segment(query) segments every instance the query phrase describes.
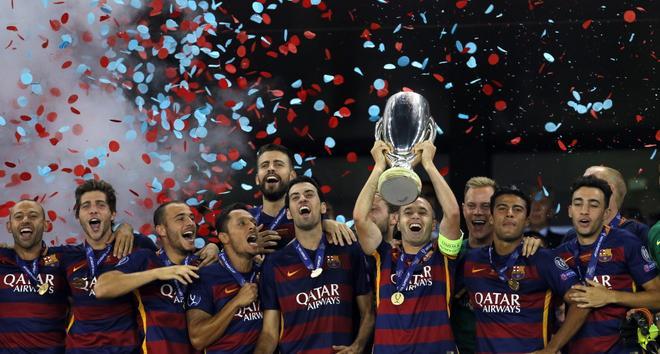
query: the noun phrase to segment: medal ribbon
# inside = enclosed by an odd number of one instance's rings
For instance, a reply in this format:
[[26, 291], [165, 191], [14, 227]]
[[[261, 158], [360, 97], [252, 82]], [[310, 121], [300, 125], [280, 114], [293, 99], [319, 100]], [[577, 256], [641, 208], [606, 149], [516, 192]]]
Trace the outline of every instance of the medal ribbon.
[[611, 227], [619, 228], [624, 221], [620, 213], [617, 213], [612, 220], [609, 225]]
[[604, 227], [597, 240], [594, 248], [591, 255], [589, 262], [587, 266], [586, 274], [583, 275], [581, 270], [582, 266], [580, 259], [580, 249], [577, 238], [571, 242], [571, 249], [576, 266], [578, 275], [580, 281], [584, 281], [586, 279], [593, 280], [595, 275], [596, 268], [598, 260], [598, 257], [602, 244], [606, 237], [608, 228]]
[[493, 249], [492, 244], [488, 249], [489, 258], [489, 262], [491, 266], [497, 273], [499, 279], [506, 283], [510, 280], [507, 278], [506, 274], [507, 270], [513, 266], [516, 262], [520, 255], [520, 252], [518, 248], [508, 256], [504, 266], [498, 269], [494, 263], [493, 256], [492, 257]]
[[316, 269], [322, 268], [322, 264], [325, 252], [326, 247], [325, 234], [322, 234], [320, 243], [316, 252], [314, 265], [312, 262], [307, 253], [300, 244], [298, 240], [296, 239], [293, 241], [295, 249], [299, 257], [305, 266], [308, 270], [313, 271]]
[[245, 284], [249, 282], [249, 283], [253, 283], [257, 273], [254, 268], [250, 277], [247, 281], [244, 276], [239, 272], [235, 268], [231, 263], [229, 258], [225, 252], [220, 252], [219, 256], [222, 265], [229, 271], [232, 276], [241, 287]]
[[405, 257], [406, 255], [402, 248], [396, 267], [396, 272], [395, 272], [397, 281], [396, 288], [398, 292], [402, 292], [408, 285], [417, 266], [433, 247], [433, 242], [430, 242], [427, 244], [418, 251], [410, 265], [405, 270]]
[[19, 267], [22, 271], [22, 272], [28, 276], [32, 284], [36, 288], [38, 288], [39, 284], [38, 276], [39, 272], [39, 256], [31, 262], [31, 267], [28, 266], [28, 263], [16, 255], [16, 262]]
[[[163, 249], [161, 249], [156, 253], [158, 253], [161, 260], [165, 266], [171, 266], [175, 264], [168, 258], [168, 257], [166, 253]], [[179, 298], [183, 299], [185, 294], [184, 293], [184, 287], [176, 280], [174, 280], [174, 284], [176, 288], [177, 294]], [[193, 255], [189, 255], [185, 257], [183, 261], [183, 265], [190, 265], [191, 261], [192, 261]]]
[[113, 248], [113, 244], [107, 245], [99, 258], [95, 260], [94, 252], [93, 248], [85, 241], [85, 248], [88, 266], [91, 274], [91, 278], [95, 277], [97, 273], [97, 269], [103, 262], [111, 252]]
[[[278, 213], [268, 229], [271, 230], [275, 230], [281, 223], [286, 213], [286, 208], [282, 208]], [[255, 217], [257, 225], [261, 224], [261, 217], [263, 210], [263, 205], [260, 206], [256, 208], [257, 211]]]

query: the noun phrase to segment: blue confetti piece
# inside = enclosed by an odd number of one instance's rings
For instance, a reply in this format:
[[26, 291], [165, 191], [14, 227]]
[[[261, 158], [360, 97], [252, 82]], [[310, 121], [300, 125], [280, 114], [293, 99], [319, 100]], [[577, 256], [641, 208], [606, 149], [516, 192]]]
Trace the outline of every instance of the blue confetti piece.
[[307, 169], [304, 173], [304, 176], [311, 177], [312, 177], [312, 171], [311, 169]]
[[249, 191], [253, 189], [253, 186], [245, 183], [241, 183], [241, 188], [244, 190]]
[[335, 140], [331, 137], [326, 137], [324, 145], [332, 149], [333, 148], [334, 148], [336, 144]]
[[447, 84], [446, 83], [444, 87], [445, 89], [449, 89], [453, 88], [453, 83], [449, 82]]
[[320, 4], [321, 2], [321, 0], [312, 0], [310, 1], [311, 5], [312, 5], [316, 6]]
[[168, 172], [173, 172], [175, 167], [174, 163], [170, 161], [165, 161], [160, 163], [160, 167], [165, 171]]
[[477, 65], [476, 60], [472, 55], [468, 60], [466, 64], [469, 68], [475, 68]]
[[650, 160], [653, 160], [655, 158], [657, 151], [657, 149], [654, 149], [650, 157]]
[[294, 88], [300, 88], [302, 85], [302, 80], [299, 79], [297, 80], [291, 84], [291, 87]]
[[20, 80], [22, 84], [27, 86], [28, 85], [32, 83], [33, 77], [29, 70], [28, 69], [24, 69], [21, 74], [20, 76]]
[[243, 159], [239, 159], [241, 160], [236, 161], [231, 164], [231, 168], [235, 170], [241, 170], [247, 166], [247, 164]]
[[41, 85], [42, 84], [32, 84], [31, 87], [32, 94], [33, 93], [37, 95], [42, 95], [43, 93], [43, 89]]
[[385, 83], [384, 80], [380, 79], [376, 79], [375, 81], [374, 79], [373, 85], [375, 89], [380, 90], [384, 88], [385, 87]]
[[396, 66], [390, 63], [383, 65], [383, 67], [384, 69], [388, 70], [392, 70], [396, 69]]
[[17, 104], [21, 107], [26, 107], [29, 102], [29, 101], [25, 96], [21, 96], [17, 98]]
[[201, 201], [197, 200], [198, 199], [193, 197], [186, 200], [186, 204], [190, 206], [197, 206], [201, 204]]
[[463, 52], [463, 46], [462, 44], [458, 39], [455, 43], [455, 45], [457, 49], [458, 52]]
[[596, 112], [600, 112], [603, 108], [603, 103], [599, 102], [594, 102], [593, 105], [593, 110]]
[[299, 154], [294, 154], [294, 159], [297, 166], [298, 164], [298, 166], [302, 164], [303, 160], [302, 161], [302, 156]]
[[324, 101], [319, 99], [320, 100], [315, 101], [313, 107], [316, 111], [320, 111], [324, 109], [325, 105]]
[[385, 50], [385, 45], [382, 43], [380, 43], [378, 49], [380, 52], [384, 52]]
[[399, 32], [402, 26], [401, 24], [398, 24], [395, 28], [392, 33], [396, 33]]
[[561, 205], [558, 203], [555, 208], [554, 214], [556, 215], [559, 214], [559, 213], [561, 209]]
[[157, 193], [161, 192], [162, 190], [162, 185], [159, 180], [155, 177], [154, 177], [151, 184], [151, 188], [152, 192]]
[[197, 249], [201, 249], [206, 245], [206, 241], [202, 238], [196, 238], [194, 241], [195, 248]]
[[6, 125], [6, 121], [4, 117], [0, 116], [0, 126], [4, 126]]
[[375, 105], [371, 105], [368, 109], [368, 111], [369, 115], [373, 117], [374, 116], [379, 116], [380, 112], [380, 110], [379, 106]]
[[37, 166], [37, 173], [41, 176], [46, 176], [51, 172], [51, 168], [48, 166], [40, 167], [42, 166]]
[[465, 50], [466, 49], [468, 54], [473, 54], [475, 53], [477, 49], [477, 45], [476, 44], [472, 42], [468, 42], [465, 46]]
[[334, 75], [329, 75], [325, 74], [324, 73], [323, 78], [324, 83], [326, 83], [330, 82], [334, 80]]
[[366, 48], [375, 48], [375, 44], [371, 41], [366, 41], [363, 43], [363, 47]]
[[354, 67], [354, 72], [361, 76], [365, 76], [364, 75], [360, 68], [358, 67]]
[[263, 20], [261, 16], [257, 14], [253, 14], [250, 18], [250, 20], [254, 22], [259, 24], [262, 23]]
[[613, 107], [613, 101], [610, 99], [605, 99], [603, 102], [603, 109], [607, 110]]
[[465, 120], [469, 119], [469, 115], [463, 113], [459, 113], [458, 116], [459, 119]]
[[420, 12], [420, 14], [419, 14], [422, 19], [423, 23], [426, 24], [427, 24], [427, 22], [426, 13], [424, 12]]
[[250, 123], [249, 119], [246, 117], [242, 117], [238, 120], [241, 128], [241, 130], [242, 130], [246, 132], [251, 132], [253, 128], [249, 125]]
[[137, 83], [141, 83], [143, 82], [145, 77], [143, 73], [139, 71], [138, 71], [134, 73], [133, 77], [133, 81]]
[[547, 122], [544, 127], [547, 132], [552, 133], [553, 133], [558, 130], [558, 129], [561, 125], [561, 123], [557, 124], [556, 124], [553, 122]]
[[290, 105], [300, 105], [302, 102], [303, 101], [299, 98], [294, 98], [290, 100]]
[[555, 59], [550, 53], [544, 52], [543, 55], [545, 59], [546, 60], [550, 63], [552, 63], [556, 60]]
[[586, 113], [588, 109], [587, 107], [581, 104], [578, 104], [576, 107], [576, 109], [577, 113], [582, 114]]
[[494, 7], [493, 4], [489, 4], [489, 5], [485, 11], [484, 14], [489, 14], [493, 11]]
[[201, 153], [201, 158], [205, 161], [209, 163], [215, 162], [217, 159], [217, 155], [213, 153]]
[[545, 186], [543, 186], [542, 189], [543, 193], [545, 197], [549, 197], [549, 193]]
[[410, 60], [408, 56], [402, 56], [397, 60], [397, 64], [401, 67], [404, 67], [408, 65], [410, 62]]
[[581, 96], [577, 90], [573, 90], [572, 93], [573, 96], [578, 103], [581, 99]]
[[275, 123], [273, 122], [269, 124], [268, 124], [266, 128], [266, 131], [268, 135], [271, 135], [277, 132], [277, 128], [275, 127]]

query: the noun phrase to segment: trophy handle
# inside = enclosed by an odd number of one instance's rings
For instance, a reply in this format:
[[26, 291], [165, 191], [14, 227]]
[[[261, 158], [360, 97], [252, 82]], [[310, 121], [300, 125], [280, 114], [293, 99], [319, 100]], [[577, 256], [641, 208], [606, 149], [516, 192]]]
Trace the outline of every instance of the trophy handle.
[[377, 122], [375, 128], [374, 134], [375, 138], [376, 141], [381, 140], [383, 140], [382, 134], [382, 126], [383, 118], [381, 117]]
[[429, 123], [428, 126], [428, 135], [427, 140], [434, 142], [434, 141], [436, 137], [438, 126], [436, 122], [434, 121], [433, 117], [430, 117]]

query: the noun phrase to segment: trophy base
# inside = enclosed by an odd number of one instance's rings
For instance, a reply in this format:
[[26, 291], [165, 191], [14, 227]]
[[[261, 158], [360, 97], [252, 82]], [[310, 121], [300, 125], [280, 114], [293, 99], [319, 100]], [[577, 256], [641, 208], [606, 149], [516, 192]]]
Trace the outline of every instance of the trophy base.
[[378, 191], [385, 201], [393, 205], [400, 206], [409, 204], [416, 200], [421, 190], [421, 181], [418, 175], [412, 170], [400, 167], [394, 167], [385, 171], [380, 177], [378, 181]]

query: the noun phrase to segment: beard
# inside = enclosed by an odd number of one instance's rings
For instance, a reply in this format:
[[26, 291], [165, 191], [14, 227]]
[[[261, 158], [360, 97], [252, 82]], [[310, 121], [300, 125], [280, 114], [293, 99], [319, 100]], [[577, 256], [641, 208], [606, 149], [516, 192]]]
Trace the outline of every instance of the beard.
[[275, 189], [271, 190], [266, 190], [266, 188], [262, 185], [265, 183], [259, 184], [259, 188], [265, 198], [270, 201], [274, 202], [279, 200], [283, 198], [286, 193], [286, 185], [284, 185], [281, 181], [278, 186]]

